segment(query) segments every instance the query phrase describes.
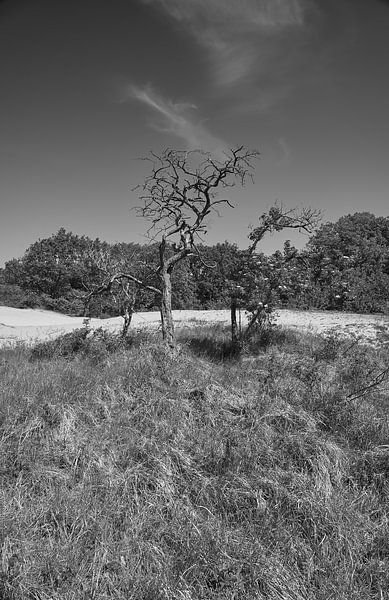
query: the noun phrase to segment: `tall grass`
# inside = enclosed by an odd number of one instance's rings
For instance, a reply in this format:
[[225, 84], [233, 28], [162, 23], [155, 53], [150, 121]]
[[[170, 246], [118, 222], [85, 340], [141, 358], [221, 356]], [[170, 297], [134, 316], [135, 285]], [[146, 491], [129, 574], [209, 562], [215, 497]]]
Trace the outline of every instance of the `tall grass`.
[[182, 332], [179, 350], [172, 355], [159, 346], [154, 336], [138, 336], [125, 345], [105, 336], [72, 346], [68, 338], [46, 348], [3, 350], [0, 358], [2, 507], [0, 597], [9, 600], [133, 599], [139, 600], [244, 599], [289, 600], [352, 600], [388, 598], [389, 584], [389, 454], [388, 389], [385, 379], [363, 392], [364, 387], [388, 366], [388, 352], [336, 340], [276, 330], [238, 356], [230, 353], [223, 329]]

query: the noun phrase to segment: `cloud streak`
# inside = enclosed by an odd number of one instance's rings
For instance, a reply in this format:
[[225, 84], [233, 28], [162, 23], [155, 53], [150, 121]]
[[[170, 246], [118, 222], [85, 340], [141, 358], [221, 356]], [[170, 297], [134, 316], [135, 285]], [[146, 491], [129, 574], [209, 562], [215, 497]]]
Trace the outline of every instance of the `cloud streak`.
[[173, 20], [180, 22], [202, 46], [206, 48], [209, 54], [215, 84], [222, 86], [233, 86], [250, 77], [256, 77], [266, 69], [266, 57], [279, 39], [286, 31], [303, 27], [308, 0], [222, 0], [161, 0], [143, 0], [144, 3], [160, 6]]
[[192, 112], [197, 109], [195, 105], [186, 103], [176, 103], [171, 100], [164, 98], [159, 94], [149, 85], [144, 87], [140, 87], [135, 85], [131, 85], [127, 87], [123, 100], [135, 100], [150, 108], [157, 120], [151, 122], [151, 125], [159, 131], [168, 134], [177, 138], [184, 142], [185, 146], [189, 149], [201, 148], [209, 151], [218, 153], [225, 149], [226, 145], [223, 141], [210, 133], [206, 128], [203, 122], [194, 118]]
[[142, 0], [148, 4], [158, 4], [174, 18], [180, 21], [199, 22], [206, 17], [206, 26], [213, 24], [222, 24], [224, 28], [231, 30], [239, 30], [256, 29], [260, 27], [282, 27], [291, 25], [302, 24], [304, 17], [304, 10], [305, 4], [304, 0], [174, 0]]

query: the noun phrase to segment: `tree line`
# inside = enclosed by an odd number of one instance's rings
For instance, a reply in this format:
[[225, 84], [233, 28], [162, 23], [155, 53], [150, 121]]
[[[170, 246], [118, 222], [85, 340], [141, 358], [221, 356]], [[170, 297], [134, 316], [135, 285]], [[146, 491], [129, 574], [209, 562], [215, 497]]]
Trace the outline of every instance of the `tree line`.
[[[231, 291], [243, 292], [250, 279], [263, 303], [278, 307], [302, 309], [341, 310], [365, 313], [389, 313], [389, 219], [364, 212], [345, 216], [334, 223], [325, 223], [311, 236], [304, 249], [298, 250], [287, 241], [281, 250], [269, 255], [257, 252], [252, 262], [250, 274], [244, 260], [244, 250], [227, 241], [213, 245], [198, 244], [201, 260], [194, 256], [179, 264], [173, 275], [172, 302], [173, 309], [229, 309]], [[158, 284], [153, 271], [158, 259], [158, 244], [110, 243], [76, 235], [62, 228], [56, 233], [29, 246], [21, 258], [8, 261], [0, 273], [0, 304], [22, 308], [37, 307], [64, 312], [71, 315], [82, 315], [85, 310], [85, 299], [91, 291], [104, 283], [108, 274], [119, 264], [124, 272], [131, 268], [141, 277], [147, 277], [150, 284]], [[90, 303], [90, 314], [94, 317], [110, 317], [120, 315], [126, 292], [118, 287], [95, 296]], [[136, 293], [135, 310], [156, 310], [159, 304], [153, 292], [141, 288]]]

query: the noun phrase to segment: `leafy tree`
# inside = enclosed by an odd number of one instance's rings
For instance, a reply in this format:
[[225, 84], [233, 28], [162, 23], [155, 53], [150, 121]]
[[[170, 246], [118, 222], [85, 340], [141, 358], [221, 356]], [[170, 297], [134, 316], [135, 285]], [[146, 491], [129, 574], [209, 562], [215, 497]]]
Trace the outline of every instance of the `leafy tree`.
[[194, 309], [201, 308], [197, 297], [197, 288], [191, 263], [187, 260], [183, 260], [177, 264], [172, 274], [172, 308], [179, 310]]
[[34, 307], [39, 303], [38, 299], [34, 302], [30, 294], [24, 290], [19, 286], [15, 284], [6, 283], [4, 271], [3, 269], [0, 275], [0, 306], [8, 306], [18, 308]]
[[201, 307], [208, 309], [217, 309], [228, 308], [230, 304], [230, 298], [232, 290], [232, 286], [239, 285], [241, 277], [242, 256], [242, 252], [237, 245], [226, 241], [211, 247], [202, 245], [198, 247], [202, 261], [198, 260], [198, 256], [191, 257], [190, 262], [192, 274], [196, 287], [196, 296]]
[[368, 212], [344, 216], [335, 223], [325, 223], [308, 242], [305, 256], [310, 265], [311, 277], [311, 303], [321, 308], [347, 310], [362, 312], [387, 311], [388, 307], [389, 285], [389, 218], [376, 217]]
[[[97, 239], [93, 240], [85, 236], [78, 236], [61, 228], [57, 233], [48, 238], [40, 240], [29, 247], [22, 258], [9, 261], [5, 267], [5, 279], [8, 284], [20, 286], [27, 294], [26, 298], [31, 296], [35, 299], [33, 305], [39, 305], [62, 312], [82, 314], [83, 308], [83, 298], [93, 285], [100, 282], [101, 275], [99, 263], [103, 256], [109, 253], [110, 245]], [[107, 305], [110, 312], [115, 310], [111, 300]], [[94, 313], [100, 315], [102, 307], [98, 310]]]
[[105, 246], [98, 240], [93, 241], [84, 236], [80, 237], [61, 228], [57, 233], [49, 238], [37, 241], [29, 247], [21, 259], [9, 261], [5, 266], [5, 275], [8, 283], [18, 284], [24, 289], [48, 295], [53, 298], [64, 296], [72, 289], [83, 289], [86, 277], [93, 277], [93, 273], [88, 273], [88, 268], [85, 262], [85, 257], [91, 245]]

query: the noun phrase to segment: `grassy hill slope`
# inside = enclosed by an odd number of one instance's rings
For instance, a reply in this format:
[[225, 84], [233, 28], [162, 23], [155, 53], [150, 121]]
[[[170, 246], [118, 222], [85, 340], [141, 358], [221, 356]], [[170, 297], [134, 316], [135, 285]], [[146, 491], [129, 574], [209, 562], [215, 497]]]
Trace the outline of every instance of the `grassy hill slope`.
[[189, 600], [193, 599], [340, 600], [383, 599], [389, 588], [389, 493], [388, 352], [331, 337], [315, 337], [276, 329], [256, 343], [244, 357], [233, 357], [220, 327], [183, 333], [179, 350], [173, 355], [158, 346], [152, 334], [143, 334], [123, 346], [110, 335], [96, 334], [86, 342], [74, 336], [64, 346], [47, 344], [34, 352], [21, 348], [0, 352], [2, 553], [0, 581], [0, 595], [4, 600], [39, 599]]

